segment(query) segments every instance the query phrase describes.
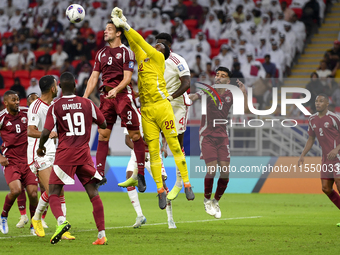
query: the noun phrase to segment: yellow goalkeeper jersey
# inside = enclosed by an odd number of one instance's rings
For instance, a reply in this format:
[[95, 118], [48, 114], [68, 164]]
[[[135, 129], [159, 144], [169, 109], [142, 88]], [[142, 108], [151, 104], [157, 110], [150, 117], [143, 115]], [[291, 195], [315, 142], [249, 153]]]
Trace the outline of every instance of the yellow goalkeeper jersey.
[[129, 42], [131, 48], [135, 55], [138, 66], [138, 86], [141, 105], [144, 106], [165, 100], [169, 95], [166, 89], [166, 83], [164, 78], [165, 62], [163, 53], [158, 51], [144, 40], [142, 36], [137, 32], [134, 29], [130, 28], [129, 31], [124, 31], [124, 33]]

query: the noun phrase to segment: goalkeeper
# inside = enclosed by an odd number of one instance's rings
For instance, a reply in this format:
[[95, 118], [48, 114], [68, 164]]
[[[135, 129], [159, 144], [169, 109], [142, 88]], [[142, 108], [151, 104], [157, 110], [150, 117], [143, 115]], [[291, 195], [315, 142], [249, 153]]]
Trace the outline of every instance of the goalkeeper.
[[[166, 192], [163, 186], [161, 171], [161, 165], [159, 141], [159, 132], [162, 131], [173, 154], [175, 162], [179, 170], [183, 180], [187, 199], [192, 201], [195, 197], [189, 181], [186, 161], [177, 138], [177, 131], [175, 125], [174, 115], [170, 101], [170, 97], [166, 89], [166, 83], [164, 79], [165, 61], [170, 56], [170, 50], [168, 46], [162, 43], [158, 43], [153, 47], [147, 43], [140, 34], [130, 27], [123, 15], [122, 10], [116, 7], [112, 12], [112, 20], [115, 26], [124, 28], [124, 33], [128, 41], [131, 48], [134, 52], [138, 66], [138, 86], [141, 105], [142, 124], [145, 140], [148, 144], [150, 157], [150, 164], [153, 177], [156, 183], [159, 199], [159, 206], [162, 210], [167, 206], [166, 198], [172, 200], [176, 198], [180, 190], [176, 189], [171, 190], [166, 197]], [[130, 186], [138, 178], [134, 175], [120, 186]]]

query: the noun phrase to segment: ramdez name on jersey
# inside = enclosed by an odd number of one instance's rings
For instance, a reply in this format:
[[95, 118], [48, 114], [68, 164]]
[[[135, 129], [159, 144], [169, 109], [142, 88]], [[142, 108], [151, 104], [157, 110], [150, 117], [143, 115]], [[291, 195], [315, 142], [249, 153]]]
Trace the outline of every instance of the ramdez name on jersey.
[[82, 109], [81, 103], [73, 103], [71, 104], [62, 104], [62, 106], [63, 110], [76, 109]]

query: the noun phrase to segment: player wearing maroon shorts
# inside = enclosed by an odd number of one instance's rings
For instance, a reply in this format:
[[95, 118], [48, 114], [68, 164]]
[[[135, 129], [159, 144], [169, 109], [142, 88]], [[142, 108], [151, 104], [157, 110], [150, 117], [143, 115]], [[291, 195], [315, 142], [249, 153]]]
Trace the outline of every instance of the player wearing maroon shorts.
[[49, 181], [49, 205], [58, 223], [57, 229], [50, 241], [53, 244], [57, 243], [63, 235], [71, 226], [64, 215], [59, 197], [64, 184], [74, 184], [75, 173], [84, 187], [90, 199], [93, 206], [93, 213], [98, 231], [98, 239], [92, 244], [108, 244], [105, 235], [104, 208], [100, 197], [98, 193], [98, 187], [91, 179], [103, 180], [103, 178], [95, 168], [90, 153], [89, 143], [91, 131], [92, 122], [95, 122], [100, 128], [104, 129], [107, 127], [105, 119], [103, 115], [93, 102], [88, 99], [78, 97], [74, 94], [75, 88], [75, 80], [72, 74], [66, 72], [61, 75], [60, 80], [60, 86], [62, 90], [63, 97], [50, 106], [48, 110], [44, 127], [40, 139], [39, 147], [37, 154], [41, 157], [45, 155], [46, 149], [44, 146], [54, 126], [56, 125], [59, 141], [52, 172]]
[[135, 59], [134, 53], [123, 44], [121, 42], [121, 37], [123, 34], [123, 28], [116, 28], [112, 21], [108, 21], [104, 34], [104, 39], [109, 45], [99, 50], [96, 56], [93, 71], [88, 82], [84, 97], [87, 98], [93, 91], [98, 81], [100, 73], [102, 73], [102, 86], [99, 88], [100, 92], [100, 109], [104, 116], [107, 122], [108, 127], [104, 130], [99, 129], [99, 139], [96, 157], [97, 169], [103, 176], [105, 171], [106, 158], [108, 151], [108, 144], [113, 126], [116, 121], [118, 115], [121, 119], [122, 127], [126, 127], [130, 137], [134, 144], [134, 151], [136, 156], [138, 168], [138, 188], [140, 192], [144, 192], [146, 188], [144, 175], [145, 153], [145, 146], [140, 134], [137, 108], [134, 102], [133, 91], [129, 85], [131, 81], [132, 74], [134, 69]]
[[[317, 138], [322, 149], [321, 176], [322, 190], [336, 206], [340, 209], [340, 196], [333, 188], [334, 181], [335, 183], [339, 192], [340, 192], [340, 157], [339, 153], [340, 147], [340, 116], [328, 110], [329, 100], [327, 95], [323, 94], [319, 94], [315, 99], [316, 113], [309, 117], [308, 131], [309, 137], [298, 161], [298, 166], [303, 165], [304, 161], [304, 157], [312, 147], [316, 138]], [[340, 222], [336, 225], [340, 226]]]
[[[225, 88], [215, 88], [216, 92], [219, 94], [222, 104], [219, 101], [217, 107], [211, 97], [207, 97], [207, 114], [202, 116], [199, 134], [201, 153], [201, 159], [204, 159], [207, 167], [207, 171], [204, 182], [205, 191], [204, 192], [204, 203], [206, 212], [216, 218], [221, 218], [221, 212], [218, 201], [219, 201], [227, 187], [229, 180], [229, 172], [230, 158], [229, 143], [226, 125], [213, 125], [214, 119], [227, 119], [230, 108], [233, 103], [233, 97], [231, 91]], [[228, 68], [220, 67], [216, 71], [215, 84], [229, 84], [230, 82], [231, 73]], [[221, 169], [215, 196], [213, 200], [210, 199], [211, 197], [213, 187], [213, 183], [216, 172], [216, 168]], [[237, 82], [245, 97], [245, 102], [247, 102], [247, 96], [244, 84], [237, 79]], [[195, 101], [205, 92], [201, 91], [190, 95], [190, 100]]]
[[15, 200], [21, 193], [23, 188], [26, 188], [30, 202], [30, 212], [32, 218], [38, 202], [37, 197], [37, 178], [30, 170], [27, 163], [27, 108], [23, 107], [19, 107], [19, 98], [16, 92], [10, 90], [4, 93], [4, 103], [7, 108], [0, 112], [0, 133], [3, 140], [2, 151], [2, 155], [0, 155], [0, 163], [3, 167], [4, 175], [10, 191], [6, 196], [1, 217], [0, 227], [3, 234], [8, 234], [8, 225], [7, 220], [8, 214]]

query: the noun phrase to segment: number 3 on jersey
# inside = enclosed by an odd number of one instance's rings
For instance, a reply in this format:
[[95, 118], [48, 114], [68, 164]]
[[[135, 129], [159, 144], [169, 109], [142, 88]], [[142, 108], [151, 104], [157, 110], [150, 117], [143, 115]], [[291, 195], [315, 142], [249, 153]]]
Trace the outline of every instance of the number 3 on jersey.
[[82, 112], [77, 112], [73, 114], [73, 122], [72, 120], [70, 112], [65, 115], [67, 116], [63, 116], [62, 119], [67, 121], [69, 132], [66, 133], [66, 136], [72, 136], [76, 135], [77, 136], [81, 136], [85, 134], [85, 127], [84, 122], [85, 124], [84, 115]]

